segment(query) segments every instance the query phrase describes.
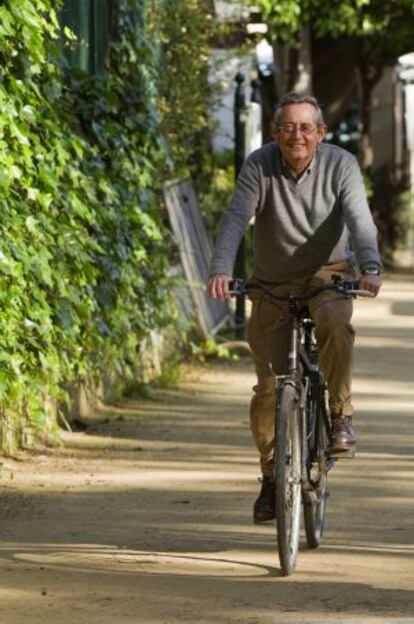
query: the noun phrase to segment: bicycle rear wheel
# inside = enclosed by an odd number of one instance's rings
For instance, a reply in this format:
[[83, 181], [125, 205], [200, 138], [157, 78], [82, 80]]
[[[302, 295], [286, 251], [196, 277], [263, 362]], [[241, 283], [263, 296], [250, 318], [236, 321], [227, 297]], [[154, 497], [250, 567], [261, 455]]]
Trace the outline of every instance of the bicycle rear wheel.
[[313, 421], [315, 426], [314, 433], [310, 438], [313, 442], [308, 449], [309, 454], [307, 464], [308, 480], [312, 488], [305, 493], [304, 500], [304, 520], [307, 543], [310, 548], [315, 548], [319, 546], [322, 541], [325, 525], [327, 499], [329, 494], [328, 489], [328, 472], [329, 468], [328, 457], [329, 440], [328, 425], [328, 419], [326, 411], [324, 388], [320, 387], [320, 398], [312, 405], [312, 409], [316, 410]]
[[284, 575], [289, 575], [295, 570], [299, 543], [301, 501], [301, 450], [300, 417], [299, 403], [296, 390], [293, 385], [285, 383], [280, 392], [280, 397], [276, 422], [276, 447], [274, 467], [275, 473], [276, 501], [276, 521], [278, 550], [281, 568]]

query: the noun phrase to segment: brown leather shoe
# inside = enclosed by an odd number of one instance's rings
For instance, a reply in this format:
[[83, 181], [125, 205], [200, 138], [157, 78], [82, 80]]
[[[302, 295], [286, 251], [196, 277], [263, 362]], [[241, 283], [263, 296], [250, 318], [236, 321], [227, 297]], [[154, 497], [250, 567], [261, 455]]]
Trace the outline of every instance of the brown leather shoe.
[[275, 489], [275, 484], [271, 477], [263, 476], [261, 490], [259, 495], [254, 504], [253, 515], [254, 523], [258, 524], [270, 521], [274, 519], [276, 514], [275, 508], [276, 504]]
[[332, 414], [331, 446], [330, 451], [333, 456], [339, 457], [343, 456], [348, 457], [353, 457], [355, 453], [356, 441], [352, 425], [352, 417], [340, 414]]

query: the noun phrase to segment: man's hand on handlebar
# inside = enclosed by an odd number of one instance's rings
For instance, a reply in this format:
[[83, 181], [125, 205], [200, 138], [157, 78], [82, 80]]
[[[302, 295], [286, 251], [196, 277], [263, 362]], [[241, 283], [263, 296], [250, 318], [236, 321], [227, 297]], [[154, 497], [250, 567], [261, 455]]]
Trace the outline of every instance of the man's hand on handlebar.
[[[344, 285], [351, 295], [353, 292], [355, 295], [376, 297], [380, 289], [382, 281], [380, 275], [366, 274], [360, 277], [358, 283], [351, 283], [341, 282], [339, 276], [333, 276], [333, 278], [337, 277], [341, 283], [338, 283], [338, 291], [343, 292]], [[219, 299], [223, 300], [228, 299], [231, 295], [229, 292], [230, 283], [234, 279], [226, 274], [218, 274], [210, 277], [207, 285], [208, 293], [213, 299]], [[233, 295], [237, 292], [239, 294], [244, 293], [249, 285], [239, 280], [235, 280], [235, 285]], [[260, 283], [255, 286], [263, 289], [263, 291], [267, 292], [266, 288], [262, 287]], [[333, 285], [335, 288], [335, 281], [339, 281], [334, 279]], [[332, 286], [327, 285], [327, 289], [332, 288]]]
[[358, 284], [359, 289], [369, 291], [372, 297], [376, 297], [380, 289], [382, 282], [380, 275], [366, 274], [360, 277]]
[[220, 274], [218, 275], [214, 275], [209, 278], [208, 285], [208, 292], [210, 296], [214, 299], [218, 298], [224, 300], [230, 298], [229, 291], [229, 282], [233, 279], [231, 276], [224, 274]]

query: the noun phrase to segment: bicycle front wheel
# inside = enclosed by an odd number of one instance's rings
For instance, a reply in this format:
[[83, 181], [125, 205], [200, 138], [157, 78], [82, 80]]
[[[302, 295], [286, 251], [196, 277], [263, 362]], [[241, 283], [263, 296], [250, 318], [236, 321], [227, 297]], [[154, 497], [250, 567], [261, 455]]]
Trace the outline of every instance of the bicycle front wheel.
[[289, 575], [295, 570], [298, 552], [299, 542], [301, 499], [301, 444], [299, 403], [295, 386], [286, 383], [281, 390], [276, 421], [276, 443], [274, 468], [275, 472], [276, 502], [276, 521], [278, 550], [281, 568], [284, 575]]

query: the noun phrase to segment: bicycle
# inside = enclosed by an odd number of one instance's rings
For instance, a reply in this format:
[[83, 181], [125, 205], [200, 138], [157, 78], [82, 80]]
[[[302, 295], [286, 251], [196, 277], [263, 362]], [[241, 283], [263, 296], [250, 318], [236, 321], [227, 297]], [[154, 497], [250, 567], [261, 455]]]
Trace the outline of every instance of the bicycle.
[[229, 284], [229, 294], [236, 296], [245, 294], [254, 289], [258, 289], [275, 302], [288, 302], [289, 345], [287, 363], [287, 374], [276, 376], [276, 399], [274, 480], [276, 492], [276, 524], [279, 559], [283, 575], [290, 575], [296, 568], [299, 543], [301, 502], [303, 501], [305, 531], [307, 543], [310, 548], [317, 548], [322, 541], [325, 526], [326, 506], [328, 495], [328, 473], [337, 459], [330, 455], [331, 425], [327, 407], [325, 380], [319, 366], [314, 324], [305, 302], [327, 290], [334, 290], [348, 297], [371, 296], [370, 292], [358, 289], [358, 282], [347, 282], [334, 275], [331, 282], [302, 295], [277, 296], [259, 282], [247, 282], [235, 279]]

